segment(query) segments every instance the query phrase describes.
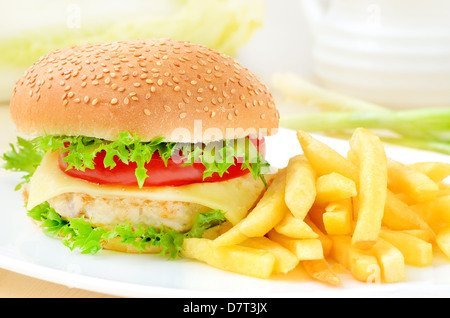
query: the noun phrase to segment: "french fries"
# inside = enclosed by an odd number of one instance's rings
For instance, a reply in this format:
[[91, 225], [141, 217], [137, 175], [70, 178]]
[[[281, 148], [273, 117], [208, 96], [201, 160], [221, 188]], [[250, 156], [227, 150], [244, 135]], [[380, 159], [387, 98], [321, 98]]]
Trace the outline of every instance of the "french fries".
[[276, 176], [261, 199], [249, 214], [235, 226], [214, 240], [214, 244], [217, 246], [222, 246], [241, 243], [250, 237], [257, 237], [262, 236], [269, 232], [274, 226], [282, 220], [287, 210], [286, 204], [284, 198], [286, 179], [286, 171], [282, 170]]
[[325, 208], [325, 212], [322, 216], [325, 230], [329, 235], [347, 235], [351, 234], [352, 230], [352, 203], [350, 198], [345, 199], [329, 203]]
[[323, 205], [328, 203], [332, 201], [336, 201], [350, 198], [356, 196], [357, 192], [355, 181], [335, 172], [329, 174], [323, 175], [317, 178], [316, 187], [317, 194], [315, 199], [315, 203], [319, 205]]
[[359, 176], [357, 182], [359, 186], [359, 208], [355, 228], [352, 237], [352, 244], [362, 248], [368, 248], [376, 242], [381, 226], [386, 199], [387, 177], [387, 158], [382, 144], [379, 138], [365, 129], [360, 128], [356, 129], [350, 140], [350, 144], [352, 152], [357, 158], [359, 169]]
[[224, 270], [258, 278], [267, 279], [272, 275], [276, 260], [276, 258], [272, 252], [238, 245], [223, 246], [217, 247], [212, 244], [213, 241], [203, 238], [189, 238], [183, 241], [183, 249], [182, 254], [186, 257], [198, 260], [206, 263], [211, 266]]
[[286, 205], [294, 216], [299, 219], [303, 219], [311, 208], [316, 198], [316, 185], [315, 187], [316, 179], [315, 172], [308, 160], [301, 154], [290, 159], [287, 167], [286, 174], [285, 199]]
[[417, 202], [422, 202], [431, 200], [437, 195], [439, 188], [437, 184], [425, 174], [421, 172], [393, 160], [388, 160], [389, 188], [394, 192], [399, 192], [404, 193]]
[[380, 232], [380, 237], [390, 243], [398, 249], [403, 255], [405, 260], [405, 264], [416, 266], [423, 267], [431, 265], [433, 259], [432, 250], [432, 244], [421, 239], [417, 237], [404, 232], [399, 231], [387, 230], [385, 229]]
[[303, 131], [297, 131], [297, 138], [303, 153], [291, 158], [286, 168], [278, 170], [262, 197], [241, 221], [236, 224], [228, 222], [206, 231], [204, 237], [199, 239], [186, 239], [183, 245], [183, 255], [204, 262], [220, 269], [254, 277], [267, 279], [276, 274], [288, 274], [294, 269], [300, 267], [314, 280], [332, 286], [338, 286], [342, 283], [339, 274], [332, 269], [336, 264], [346, 269], [356, 280], [367, 283], [379, 282], [396, 283], [405, 280], [407, 266], [427, 267], [433, 263], [434, 249], [438, 249], [450, 259], [450, 187], [446, 181], [450, 173], [449, 164], [436, 162], [422, 162], [415, 164], [404, 164], [387, 158], [383, 145], [378, 137], [365, 129], [360, 128], [355, 130], [349, 142], [350, 150], [344, 156]]
[[405, 262], [404, 257], [400, 250], [393, 245], [383, 239], [379, 237], [376, 242], [371, 248], [373, 253], [377, 259], [380, 266], [381, 272], [382, 277], [385, 282], [390, 283], [402, 282], [405, 278]]

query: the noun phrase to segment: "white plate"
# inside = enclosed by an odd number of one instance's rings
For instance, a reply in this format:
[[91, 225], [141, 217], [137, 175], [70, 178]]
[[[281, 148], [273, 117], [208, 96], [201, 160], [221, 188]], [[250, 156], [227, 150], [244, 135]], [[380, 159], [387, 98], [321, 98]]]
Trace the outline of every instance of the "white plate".
[[[0, 217], [3, 221], [0, 224], [0, 267], [44, 280], [69, 286], [113, 295], [131, 297], [308, 297], [385, 297], [426, 296], [435, 297], [450, 296], [450, 262], [440, 255], [436, 255], [432, 266], [425, 268], [407, 267], [405, 282], [394, 284], [367, 284], [355, 281], [348, 273], [340, 274], [343, 281], [342, 288], [333, 288], [311, 280], [300, 268], [286, 275], [278, 275], [268, 280], [258, 279], [221, 271], [198, 262], [185, 259], [170, 261], [156, 255], [134, 255], [103, 251], [96, 255], [82, 255], [76, 252], [72, 252], [57, 240], [47, 237], [27, 218], [20, 193], [13, 190], [19, 179], [17, 175], [7, 173], [0, 176], [0, 200], [1, 204]], [[281, 129], [278, 135], [268, 138], [268, 160], [273, 164], [280, 167], [285, 166], [289, 157], [301, 152], [293, 131]], [[388, 156], [403, 162], [430, 161], [434, 160], [450, 162], [449, 156], [394, 147], [387, 147]], [[344, 155], [348, 149], [348, 143], [344, 141], [316, 136]]]

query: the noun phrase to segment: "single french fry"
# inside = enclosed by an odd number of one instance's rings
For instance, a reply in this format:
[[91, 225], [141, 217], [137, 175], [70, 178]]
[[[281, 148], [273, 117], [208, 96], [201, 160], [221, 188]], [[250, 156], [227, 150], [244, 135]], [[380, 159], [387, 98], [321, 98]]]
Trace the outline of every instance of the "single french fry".
[[301, 262], [304, 268], [308, 275], [314, 279], [332, 286], [337, 286], [341, 284], [341, 280], [338, 275], [334, 272], [329, 264], [326, 259], [320, 259], [316, 260], [305, 260]]
[[242, 243], [241, 245], [246, 246], [252, 248], [259, 249], [271, 252], [275, 257], [275, 262], [273, 270], [273, 274], [280, 273], [286, 273], [290, 271], [296, 267], [299, 263], [298, 257], [286, 248], [280, 244], [275, 242], [264, 236], [262, 237], [258, 237], [250, 238]]
[[434, 232], [430, 232], [429, 230], [416, 229], [412, 229], [410, 230], [400, 230], [401, 232], [414, 236], [423, 240], [430, 243], [433, 243], [435, 239], [435, 235]]
[[378, 238], [377, 242], [373, 245], [371, 249], [373, 253], [377, 259], [381, 269], [381, 273], [383, 278], [385, 282], [390, 283], [394, 283], [402, 281], [405, 279], [405, 263], [403, 255], [398, 249], [388, 242], [381, 238]]
[[329, 174], [333, 172], [336, 172], [344, 176], [353, 180], [358, 179], [358, 169], [351, 161], [327, 145], [314, 138], [309, 134], [303, 131], [297, 131], [297, 137], [303, 151], [303, 152], [316, 172], [318, 176]]
[[436, 242], [440, 250], [449, 258], [450, 258], [450, 224], [440, 230], [437, 234], [436, 238]]
[[268, 233], [268, 238], [280, 244], [285, 247], [297, 256], [299, 260], [311, 260], [324, 258], [323, 250], [321, 242], [319, 239], [296, 239], [290, 238], [278, 233], [274, 229]]
[[216, 246], [221, 246], [237, 244], [241, 243], [250, 237], [256, 237], [263, 236], [272, 229], [275, 225], [281, 221], [285, 214], [287, 209], [284, 199], [284, 195], [286, 171], [284, 169], [279, 171], [260, 200], [249, 214], [237, 224], [229, 230], [218, 237], [213, 241]]
[[408, 164], [407, 166], [413, 169], [426, 175], [435, 182], [439, 182], [445, 179], [450, 176], [450, 163], [436, 162], [418, 162], [416, 163]]
[[332, 172], [331, 174], [323, 175], [318, 177], [316, 183], [316, 191], [317, 193], [315, 203], [321, 205], [334, 201], [346, 199], [357, 195], [356, 185], [354, 181], [336, 172]]
[[243, 234], [249, 237], [255, 237], [262, 236], [269, 232], [273, 227], [281, 221], [286, 213], [287, 206], [286, 205], [284, 199], [286, 180], [286, 170], [280, 171], [255, 207], [237, 226]]
[[293, 215], [302, 220], [306, 215], [315, 201], [316, 193], [315, 182], [316, 184], [316, 177], [315, 172], [307, 159], [304, 155], [298, 155], [291, 158], [286, 168], [286, 176], [285, 199], [286, 204]]
[[420, 229], [428, 231], [434, 236], [434, 232], [425, 220], [413, 209], [400, 199], [394, 194], [389, 190], [387, 190], [386, 195], [386, 203], [382, 222], [386, 226], [394, 230], [407, 230]]
[[357, 128], [350, 139], [350, 144], [352, 151], [358, 159], [359, 173], [359, 179], [357, 183], [359, 187], [358, 195], [359, 199], [359, 209], [354, 231], [352, 237], [352, 244], [360, 248], [368, 248], [376, 242], [381, 226], [384, 210], [386, 198], [387, 180], [387, 160], [383, 145], [378, 137], [364, 128]]
[[399, 231], [388, 230], [383, 228], [380, 232], [380, 237], [387, 241], [400, 250], [404, 257], [405, 264], [421, 267], [423, 267], [431, 265], [433, 259], [432, 244], [412, 235]]
[[349, 252], [351, 245], [351, 236], [349, 235], [340, 235], [334, 236], [327, 236], [331, 239], [332, 243], [332, 247], [330, 251], [330, 255], [336, 262], [340, 264], [344, 267], [348, 269], [349, 267]]
[[345, 199], [329, 203], [325, 209], [325, 213], [322, 215], [323, 219], [323, 223], [327, 234], [332, 235], [344, 235], [351, 234], [352, 230], [352, 207], [351, 198]]
[[317, 238], [318, 234], [311, 229], [311, 227], [302, 220], [295, 217], [288, 210], [284, 217], [274, 228], [277, 232], [286, 236], [293, 238], [301, 239], [312, 238]]
[[439, 189], [438, 185], [425, 174], [397, 161], [390, 159], [388, 162], [388, 172], [389, 182], [388, 187], [395, 193], [404, 193], [408, 195], [417, 202], [422, 202], [430, 200], [436, 197]]
[[412, 210], [423, 219], [432, 230], [436, 233], [449, 222], [450, 218], [450, 195], [445, 196], [438, 196], [432, 200], [415, 204], [410, 206], [411, 211]]
[[354, 278], [363, 282], [378, 282], [381, 278], [381, 269], [375, 256], [371, 253], [370, 249], [363, 250], [353, 245], [351, 241], [351, 237], [347, 235], [343, 235], [341, 236], [330, 236], [333, 242], [331, 256], [339, 263], [349, 270]]
[[265, 279], [269, 278], [272, 274], [276, 259], [272, 252], [236, 245], [218, 247], [213, 245], [211, 240], [202, 238], [187, 238], [183, 242], [181, 254], [185, 257], [198, 260], [219, 269], [244, 275], [254, 277]]

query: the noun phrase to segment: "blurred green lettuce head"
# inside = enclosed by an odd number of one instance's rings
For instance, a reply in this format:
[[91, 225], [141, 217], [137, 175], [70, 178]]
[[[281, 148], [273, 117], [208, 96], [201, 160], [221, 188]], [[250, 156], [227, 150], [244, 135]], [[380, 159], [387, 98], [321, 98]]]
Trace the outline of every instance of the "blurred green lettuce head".
[[[264, 15], [264, 0], [157, 0], [150, 3], [156, 5], [155, 10], [148, 10], [149, 4], [144, 5], [145, 10], [136, 6], [136, 19], [127, 18], [126, 14], [120, 15], [120, 7], [114, 9], [109, 17], [104, 15], [96, 19], [85, 19], [83, 7], [80, 7], [80, 26], [71, 28], [67, 25], [49, 25], [33, 28], [0, 39], [0, 67], [25, 69], [35, 62], [39, 57], [59, 48], [95, 42], [122, 40], [129, 39], [166, 37], [178, 40], [186, 40], [218, 50], [233, 57], [239, 48], [249, 40], [255, 31], [262, 26]], [[129, 7], [137, 2], [128, 3]]]

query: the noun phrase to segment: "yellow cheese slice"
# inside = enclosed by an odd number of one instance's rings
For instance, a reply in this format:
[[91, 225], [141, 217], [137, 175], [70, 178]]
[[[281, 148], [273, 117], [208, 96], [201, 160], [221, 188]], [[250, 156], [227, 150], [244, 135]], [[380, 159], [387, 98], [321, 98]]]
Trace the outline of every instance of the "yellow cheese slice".
[[112, 185], [100, 185], [69, 176], [60, 170], [58, 163], [58, 152], [49, 152], [44, 157], [40, 165], [35, 172], [29, 183], [27, 209], [30, 209], [50, 199], [65, 193], [83, 193], [93, 197], [138, 198], [159, 201], [177, 201], [195, 203], [214, 209], [219, 209], [223, 211], [227, 219], [234, 225], [244, 218], [264, 190], [264, 185], [261, 180], [255, 180], [250, 173], [245, 176], [221, 182], [192, 184], [183, 186], [172, 187], [170, 186], [137, 188]]

